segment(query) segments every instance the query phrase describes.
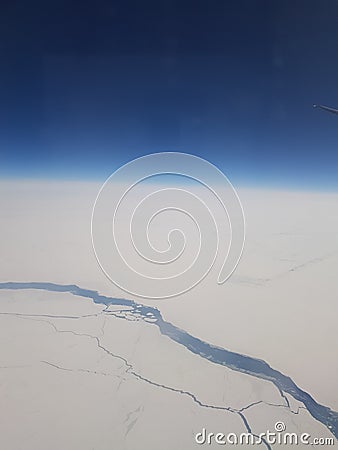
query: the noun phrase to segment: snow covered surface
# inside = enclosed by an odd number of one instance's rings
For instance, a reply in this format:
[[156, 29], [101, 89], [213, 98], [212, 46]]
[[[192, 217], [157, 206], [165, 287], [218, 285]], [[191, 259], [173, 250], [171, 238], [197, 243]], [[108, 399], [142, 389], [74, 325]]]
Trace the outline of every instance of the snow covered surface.
[[[326, 426], [317, 421], [297, 402], [289, 396], [284, 397], [272, 383], [211, 363], [162, 335], [153, 323], [154, 319], [149, 313], [146, 320], [139, 320], [126, 308], [108, 307], [71, 294], [26, 290], [0, 290], [0, 447], [10, 450], [69, 449], [75, 450], [138, 449], [192, 449], [202, 447], [195, 443], [195, 435], [204, 428], [211, 432], [240, 433], [247, 431], [245, 420], [255, 435], [273, 429], [276, 421], [284, 421], [288, 432], [309, 433], [314, 437], [333, 437]], [[234, 275], [223, 285], [216, 285], [217, 270], [191, 291], [177, 298], [159, 301], [135, 299], [139, 303], [158, 308], [166, 320], [204, 341], [232, 351], [266, 361], [270, 366], [288, 376], [320, 404], [338, 411], [337, 378], [338, 373], [337, 338], [338, 194], [239, 190], [247, 221], [247, 239], [243, 257]], [[90, 225], [91, 211], [99, 186], [94, 183], [29, 182], [21, 181], [0, 183], [1, 263], [1, 282], [50, 282], [60, 284], [75, 284], [111, 297], [126, 298], [126, 294], [111, 283], [99, 269], [91, 247]]]

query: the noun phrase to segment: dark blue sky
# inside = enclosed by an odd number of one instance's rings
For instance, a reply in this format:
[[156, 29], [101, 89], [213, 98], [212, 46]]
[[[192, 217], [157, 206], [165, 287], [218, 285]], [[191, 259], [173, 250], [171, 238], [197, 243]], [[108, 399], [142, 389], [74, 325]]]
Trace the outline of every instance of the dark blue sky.
[[338, 117], [312, 108], [313, 102], [338, 107], [338, 2], [334, 0], [293, 0], [153, 1], [52, 1], [35, 2], [4, 0], [0, 7], [0, 173], [2, 177], [89, 179], [104, 179], [120, 165], [137, 156], [158, 151], [183, 151], [204, 157], [219, 166], [237, 186], [241, 184], [315, 189], [338, 190]]

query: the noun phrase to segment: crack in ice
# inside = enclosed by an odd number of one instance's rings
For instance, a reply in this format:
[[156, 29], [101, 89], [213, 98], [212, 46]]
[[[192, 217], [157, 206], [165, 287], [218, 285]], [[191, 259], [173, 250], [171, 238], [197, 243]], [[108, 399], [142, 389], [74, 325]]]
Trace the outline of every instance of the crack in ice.
[[[31, 289], [43, 290], [55, 292], [67, 292], [77, 296], [92, 299], [95, 303], [107, 306], [101, 313], [111, 313], [108, 309], [110, 305], [125, 306], [132, 308], [127, 312], [135, 318], [144, 320], [148, 324], [157, 326], [162, 335], [167, 336], [173, 341], [183, 346], [193, 353], [216, 364], [222, 365], [230, 369], [271, 382], [276, 386], [286, 403], [286, 407], [291, 411], [286, 394], [290, 395], [296, 400], [301, 402], [312, 417], [322, 423], [337, 439], [338, 435], [338, 413], [316, 402], [309, 394], [298, 387], [291, 378], [272, 368], [265, 361], [230, 351], [203, 341], [195, 337], [164, 320], [160, 312], [157, 308], [146, 306], [124, 298], [115, 298], [102, 295], [95, 291], [81, 288], [75, 285], [62, 285], [45, 282], [6, 282], [0, 284], [0, 289], [10, 289], [14, 290]], [[137, 374], [133, 374], [146, 382], [157, 385]], [[191, 393], [178, 390], [180, 393], [191, 396], [198, 403]], [[117, 356], [127, 364], [129, 364], [124, 358]], [[99, 338], [95, 337], [99, 347], [100, 345]], [[132, 366], [127, 370], [132, 374]], [[102, 347], [103, 350], [110, 354], [108, 350]], [[121, 318], [126, 319], [123, 313]], [[213, 407], [201, 404], [200, 406]], [[159, 384], [159, 387], [167, 388]]]

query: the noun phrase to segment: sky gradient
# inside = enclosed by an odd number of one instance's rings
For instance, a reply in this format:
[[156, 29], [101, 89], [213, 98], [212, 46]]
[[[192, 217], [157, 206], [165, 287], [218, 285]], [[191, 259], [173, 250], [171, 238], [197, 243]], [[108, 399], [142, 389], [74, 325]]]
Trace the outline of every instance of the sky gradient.
[[181, 151], [204, 157], [219, 167], [235, 185], [244, 185], [327, 190], [338, 190], [338, 117], [312, 108], [313, 102], [338, 107], [338, 1], [295, 0], [263, 1], [250, 0], [138, 2], [134, 1], [58, 2], [27, 2], [14, 0], [0, 5], [0, 52], [1, 60], [0, 83], [0, 174], [2, 178], [43, 178], [103, 180], [121, 165], [138, 156], [161, 151]]

